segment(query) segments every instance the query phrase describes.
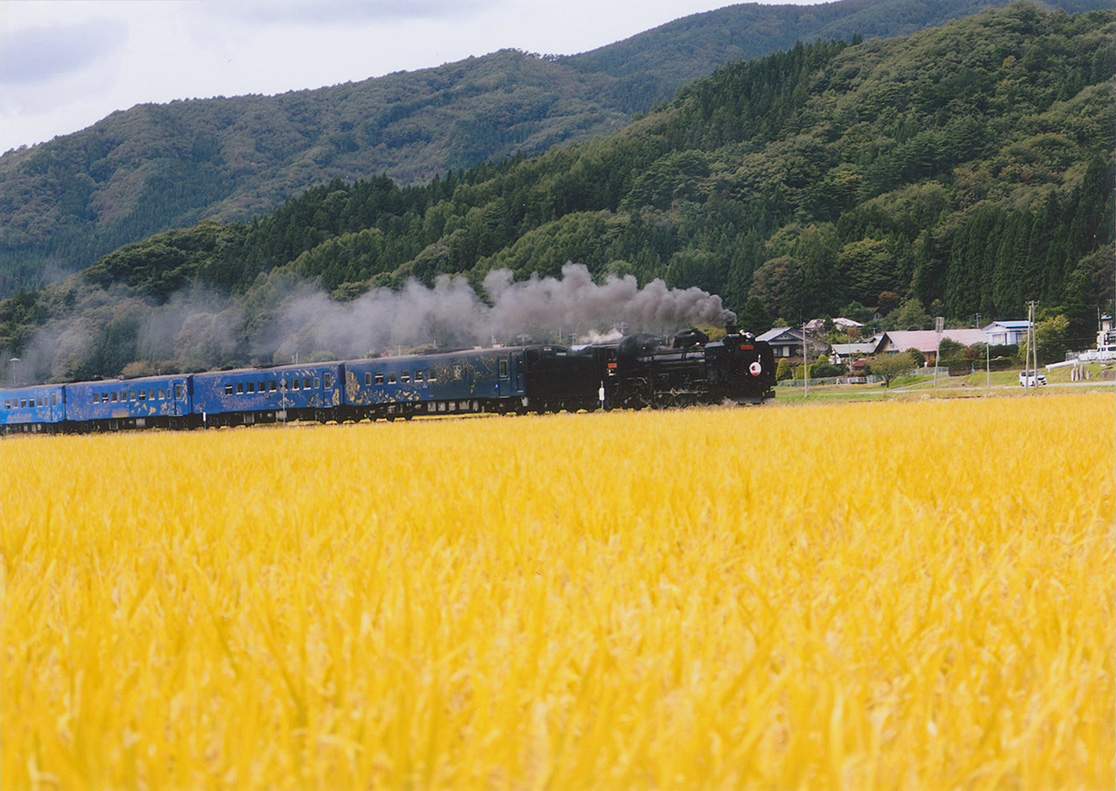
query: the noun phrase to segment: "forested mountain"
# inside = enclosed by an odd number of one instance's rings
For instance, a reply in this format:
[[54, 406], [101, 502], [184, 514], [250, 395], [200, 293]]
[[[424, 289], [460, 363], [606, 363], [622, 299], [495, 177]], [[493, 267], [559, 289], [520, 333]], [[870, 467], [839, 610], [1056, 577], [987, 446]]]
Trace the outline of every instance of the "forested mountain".
[[[911, 305], [960, 320], [1021, 317], [1028, 299], [1068, 322], [1067, 337], [1087, 340], [1094, 332], [1096, 309], [1113, 299], [1116, 12], [1069, 15], [1016, 4], [906, 37], [858, 43], [822, 42], [727, 66], [681, 90], [674, 101], [608, 137], [554, 149], [538, 157], [482, 165], [421, 186], [401, 187], [387, 178], [323, 185], [250, 224], [203, 223], [122, 248], [66, 282], [0, 303], [0, 342], [19, 355], [33, 348], [34, 327], [45, 328], [35, 364], [38, 378], [113, 375], [137, 359], [150, 368], [268, 361], [257, 340], [291, 312], [291, 293], [304, 294], [308, 278], [345, 303], [379, 287], [399, 288], [412, 279], [429, 284], [442, 274], [461, 274], [477, 285], [494, 270], [507, 268], [518, 278], [559, 275], [566, 261], [583, 263], [596, 278], [626, 275], [719, 293], [753, 330], [779, 316], [794, 320], [910, 300]], [[328, 354], [309, 342], [284, 347]], [[217, 305], [198, 307], [203, 288]]]
[[[922, 0], [843, 0], [813, 5], [778, 5], [740, 4], [684, 18], [596, 50], [560, 59], [583, 71], [604, 73], [622, 81], [612, 88], [619, 106], [644, 111], [660, 101], [670, 99], [680, 85], [707, 74], [729, 62], [754, 58], [793, 46], [798, 41], [869, 39], [904, 35], [1007, 4], [1008, 0], [947, 0], [927, 3]], [[1072, 13], [1111, 8], [1111, 4], [1094, 0], [1059, 0], [1037, 3], [1048, 10], [1062, 10]]]
[[[116, 247], [168, 228], [189, 226], [203, 219], [244, 220], [267, 213], [311, 187], [338, 178], [348, 182], [384, 174], [404, 184], [423, 183], [438, 175], [516, 153], [535, 154], [555, 145], [610, 134], [635, 115], [673, 96], [679, 86], [724, 64], [789, 47], [797, 40], [885, 36], [909, 33], [1007, 0], [841, 0], [814, 6], [767, 6], [745, 4], [684, 18], [610, 46], [576, 56], [537, 56], [510, 50], [425, 70], [271, 97], [253, 96], [183, 101], [164, 105], [142, 105], [114, 114], [83, 131], [0, 157], [0, 296], [74, 272]], [[1072, 10], [1109, 7], [1111, 0], [1049, 0], [1051, 6]]]

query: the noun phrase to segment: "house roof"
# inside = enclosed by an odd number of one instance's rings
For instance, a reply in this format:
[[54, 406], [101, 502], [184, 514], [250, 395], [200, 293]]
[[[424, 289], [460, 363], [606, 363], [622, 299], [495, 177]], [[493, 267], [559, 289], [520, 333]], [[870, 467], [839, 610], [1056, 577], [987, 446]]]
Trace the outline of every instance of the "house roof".
[[887, 334], [883, 334], [876, 335], [861, 341], [857, 344], [835, 344], [829, 347], [834, 353], [843, 357], [850, 355], [875, 355]]
[[875, 353], [879, 345], [879, 340], [866, 342], [843, 344], [833, 344], [831, 347], [832, 352], [842, 357], [857, 354], [870, 355]]
[[[863, 324], [854, 320], [843, 317], [836, 317], [831, 319], [834, 326], [845, 329], [858, 328], [863, 327]], [[808, 332], [816, 332], [822, 329], [825, 323], [825, 319], [813, 319], [805, 325]]]
[[[890, 331], [886, 333], [890, 341], [890, 348], [896, 351], [903, 352], [913, 348], [924, 353], [937, 351], [938, 345], [938, 334], [932, 330], [915, 330], [913, 331]], [[959, 343], [964, 346], [970, 346], [987, 342], [984, 330], [974, 329], [948, 329], [943, 331], [941, 337]]]
[[758, 336], [756, 340], [770, 343], [775, 340], [784, 340], [801, 342], [802, 338], [801, 331], [793, 327], [776, 327]]
[[998, 327], [1010, 330], [1024, 330], [1028, 328], [1029, 322], [1025, 320], [1010, 320], [1008, 321], [996, 321], [982, 328], [982, 331], [986, 333]]

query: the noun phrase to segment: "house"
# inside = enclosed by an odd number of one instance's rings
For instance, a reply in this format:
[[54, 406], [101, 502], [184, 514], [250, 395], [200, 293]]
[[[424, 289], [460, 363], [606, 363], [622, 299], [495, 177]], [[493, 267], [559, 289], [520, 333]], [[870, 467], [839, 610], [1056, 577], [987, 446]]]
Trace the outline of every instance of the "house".
[[843, 344], [832, 344], [830, 351], [830, 361], [834, 364], [850, 364], [853, 359], [873, 355], [879, 353], [886, 337], [886, 333], [874, 336], [863, 342]]
[[1101, 315], [1096, 347], [1098, 351], [1107, 352], [1116, 352], [1116, 328], [1110, 315]]
[[1026, 320], [1012, 320], [1008, 321], [995, 321], [981, 329], [986, 337], [981, 342], [986, 343], [991, 346], [1016, 345], [1024, 342], [1029, 324]]
[[1095, 349], [1087, 350], [1079, 354], [1072, 354], [1067, 357], [1080, 360], [1105, 361], [1116, 360], [1116, 330], [1111, 316], [1106, 314], [1101, 316]]
[[[843, 317], [837, 317], [830, 320], [837, 331], [842, 332], [853, 337], [859, 336], [864, 326], [863, 324], [854, 320]], [[825, 319], [814, 319], [806, 324], [806, 329], [808, 334], [814, 334], [823, 332], [825, 325]]]
[[[891, 353], [902, 353], [914, 348], [924, 355], [930, 364], [935, 364], [939, 339], [938, 333], [933, 330], [919, 330], [903, 331], [897, 330], [884, 333], [885, 338], [879, 351]], [[982, 329], [947, 329], [942, 332], [940, 338], [943, 340], [948, 339], [967, 347], [985, 343], [987, 336]]]
[[[767, 342], [772, 348], [774, 356], [778, 358], [801, 357], [803, 352], [803, 332], [801, 328], [795, 327], [776, 327], [758, 336], [756, 340]], [[813, 338], [807, 338], [807, 354], [812, 360], [829, 349], [828, 345]]]

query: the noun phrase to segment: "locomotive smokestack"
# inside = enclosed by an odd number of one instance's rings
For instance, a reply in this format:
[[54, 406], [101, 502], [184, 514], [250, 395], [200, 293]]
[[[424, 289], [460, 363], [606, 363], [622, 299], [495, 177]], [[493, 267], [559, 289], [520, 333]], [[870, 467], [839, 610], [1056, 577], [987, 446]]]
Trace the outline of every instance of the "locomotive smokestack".
[[738, 334], [739, 330], [736, 322], [735, 317], [726, 321], [726, 335], [733, 335]]

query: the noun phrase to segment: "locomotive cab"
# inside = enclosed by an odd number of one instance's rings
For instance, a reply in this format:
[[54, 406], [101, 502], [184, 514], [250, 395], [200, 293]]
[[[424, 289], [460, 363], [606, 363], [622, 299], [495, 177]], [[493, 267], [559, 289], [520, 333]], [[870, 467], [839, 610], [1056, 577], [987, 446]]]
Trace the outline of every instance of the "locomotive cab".
[[710, 343], [705, 346], [707, 370], [711, 393], [721, 399], [728, 399], [739, 404], [760, 403], [766, 399], [774, 397], [775, 375], [775, 364], [773, 352], [767, 342], [757, 341], [751, 333], [732, 330], [722, 341]]

